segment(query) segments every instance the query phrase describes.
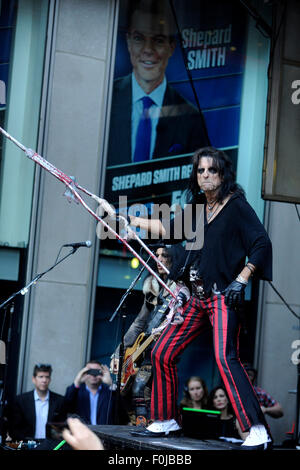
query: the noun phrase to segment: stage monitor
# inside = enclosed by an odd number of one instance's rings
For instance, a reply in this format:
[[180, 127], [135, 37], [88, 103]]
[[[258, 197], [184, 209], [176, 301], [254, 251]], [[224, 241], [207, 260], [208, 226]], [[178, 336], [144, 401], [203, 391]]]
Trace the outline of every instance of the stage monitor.
[[197, 409], [193, 408], [183, 407], [182, 410], [182, 428], [183, 434], [187, 437], [198, 439], [217, 439], [220, 435], [220, 418], [221, 412], [216, 410]]

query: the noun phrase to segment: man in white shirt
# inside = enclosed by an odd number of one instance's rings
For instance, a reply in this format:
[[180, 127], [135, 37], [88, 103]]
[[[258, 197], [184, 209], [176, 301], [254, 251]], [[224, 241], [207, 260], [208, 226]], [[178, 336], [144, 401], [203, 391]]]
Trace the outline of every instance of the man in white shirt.
[[35, 408], [36, 419], [35, 438], [38, 439], [45, 439], [45, 429], [48, 417], [49, 407], [49, 392], [48, 388], [51, 380], [50, 373], [49, 371], [40, 371], [34, 376], [32, 380], [35, 386], [34, 394]]
[[64, 421], [66, 418], [64, 407], [64, 398], [63, 396], [49, 390], [51, 379], [52, 368], [50, 364], [39, 364], [34, 365], [32, 381], [35, 387], [32, 391], [16, 396], [15, 401], [12, 407], [12, 413], [9, 422], [9, 433], [12, 438], [17, 441], [31, 439], [40, 440], [46, 438], [46, 422], [57, 422]]

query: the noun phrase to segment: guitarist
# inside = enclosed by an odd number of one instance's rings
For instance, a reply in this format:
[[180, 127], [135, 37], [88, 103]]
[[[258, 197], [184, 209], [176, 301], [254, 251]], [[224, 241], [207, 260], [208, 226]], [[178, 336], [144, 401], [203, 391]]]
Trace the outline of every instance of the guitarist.
[[[132, 347], [141, 333], [145, 333], [143, 340], [150, 336], [153, 329], [158, 327], [164, 320], [169, 310], [168, 305], [171, 299], [171, 295], [160, 285], [154, 276], [150, 275], [145, 279], [143, 286], [144, 301], [140, 311], [124, 336], [124, 349], [126, 357], [126, 349]], [[152, 378], [151, 351], [153, 345], [153, 341], [144, 351], [141, 360], [138, 371], [135, 375], [130, 377], [131, 381], [131, 389], [129, 393], [129, 415], [132, 416], [131, 421], [132, 424], [145, 426], [148, 424], [150, 413], [150, 405]], [[182, 246], [180, 245], [170, 247], [162, 244], [156, 250], [156, 256], [162, 264], [168, 268], [170, 275], [167, 275], [163, 269], [158, 264], [153, 268], [159, 275], [172, 291], [176, 288], [175, 282], [171, 280], [172, 272], [171, 267], [176, 265], [175, 260], [178, 260], [183, 252]], [[111, 369], [113, 373], [118, 374], [118, 358], [119, 346], [112, 356]]]

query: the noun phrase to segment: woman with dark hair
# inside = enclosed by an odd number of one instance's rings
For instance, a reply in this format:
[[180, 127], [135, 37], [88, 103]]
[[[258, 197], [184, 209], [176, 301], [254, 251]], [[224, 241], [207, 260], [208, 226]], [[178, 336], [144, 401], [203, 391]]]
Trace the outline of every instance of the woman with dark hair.
[[191, 376], [186, 382], [184, 388], [184, 395], [180, 403], [180, 407], [186, 407], [198, 409], [202, 409], [206, 407], [208, 400], [208, 390], [205, 381], [201, 377], [197, 376]]
[[208, 403], [209, 409], [216, 410], [221, 412], [220, 419], [220, 424], [221, 422], [219, 437], [225, 437], [239, 439], [243, 440], [247, 437], [248, 433], [242, 433], [241, 429], [237, 420], [235, 416], [231, 405], [228, 396], [226, 389], [223, 385], [219, 385], [214, 388], [210, 393]]
[[271, 447], [272, 443], [267, 424], [247, 375], [239, 359], [238, 352], [239, 333], [241, 325], [241, 310], [243, 306], [245, 288], [252, 275], [265, 280], [272, 280], [272, 246], [266, 231], [252, 208], [247, 201], [243, 191], [236, 183], [232, 163], [224, 152], [210, 146], [196, 151], [193, 158], [193, 168], [189, 184], [189, 204], [171, 220], [155, 220], [129, 216], [129, 222], [134, 227], [139, 227], [168, 240], [169, 244], [185, 240], [188, 253], [179, 274], [189, 272], [190, 276], [191, 294], [189, 298], [179, 295], [183, 304], [182, 322], [177, 324], [170, 323], [152, 348], [153, 381], [151, 405], [151, 416], [153, 423], [144, 431], [144, 435], [160, 437], [181, 432], [177, 421], [178, 412], [177, 405], [178, 381], [176, 365], [180, 356], [185, 349], [204, 329], [212, 328], [216, 362], [235, 414], [243, 432], [249, 431], [249, 435], [241, 446], [243, 450], [263, 450]]

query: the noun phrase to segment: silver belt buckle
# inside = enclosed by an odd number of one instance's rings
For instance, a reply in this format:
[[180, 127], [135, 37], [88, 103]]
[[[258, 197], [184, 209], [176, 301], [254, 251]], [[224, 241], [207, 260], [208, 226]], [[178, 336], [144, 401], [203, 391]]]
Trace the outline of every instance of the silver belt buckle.
[[193, 281], [192, 284], [193, 293], [200, 299], [205, 299], [205, 292], [203, 287], [203, 283], [200, 281]]
[[220, 295], [221, 293], [218, 289], [216, 284], [215, 282], [212, 288], [212, 294], [215, 295]]

